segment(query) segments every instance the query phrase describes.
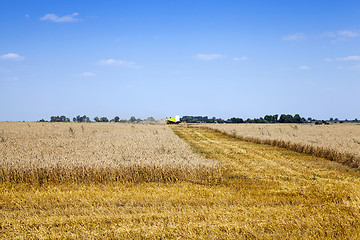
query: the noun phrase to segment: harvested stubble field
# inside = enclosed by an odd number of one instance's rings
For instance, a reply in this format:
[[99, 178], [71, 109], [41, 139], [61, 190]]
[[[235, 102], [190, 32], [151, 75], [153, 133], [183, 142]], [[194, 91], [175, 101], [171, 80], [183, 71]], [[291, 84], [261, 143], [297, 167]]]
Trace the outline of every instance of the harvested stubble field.
[[[144, 132], [144, 138], [153, 138], [146, 133], [157, 130], [159, 135], [163, 132], [163, 138], [175, 139], [176, 145], [184, 143], [173, 134], [173, 132], [189, 143], [193, 151], [187, 153], [204, 166], [220, 166], [221, 170], [215, 168], [217, 174], [221, 174], [220, 179], [213, 181], [192, 178], [175, 181], [134, 181], [76, 181], [62, 182], [50, 181], [42, 183], [4, 181], [0, 183], [0, 238], [9, 239], [178, 239], [329, 239], [360, 239], [360, 174], [357, 170], [332, 161], [268, 145], [263, 145], [239, 140], [209, 129], [177, 126], [151, 126], [133, 125], [130, 132], [136, 135], [137, 131]], [[49, 123], [41, 126], [63, 129], [64, 139], [71, 138], [83, 131], [91, 135], [97, 130], [98, 138], [124, 126], [116, 124], [83, 124], [58, 124], [53, 125]], [[3, 134], [9, 130], [0, 131], [5, 141], [0, 142], [2, 150], [9, 139], [29, 134], [33, 136], [33, 141], [39, 141], [37, 148], [43, 145], [36, 135], [41, 130], [30, 130], [33, 124], [22, 123], [17, 126], [19, 133]], [[118, 154], [99, 155], [101, 159]], [[110, 140], [116, 141], [115, 136], [119, 137], [119, 133], [111, 136]], [[101, 151], [100, 147], [94, 144], [95, 151]], [[40, 150], [28, 150], [34, 154]], [[160, 155], [167, 151], [155, 151]], [[78, 155], [70, 152], [67, 156]]]
[[200, 126], [211, 128], [233, 137], [236, 137], [242, 140], [288, 148], [289, 149], [304, 153], [312, 154], [345, 164], [349, 166], [359, 168], [360, 166], [360, 124], [348, 124], [315, 125], [311, 124], [227, 124], [204, 124]]

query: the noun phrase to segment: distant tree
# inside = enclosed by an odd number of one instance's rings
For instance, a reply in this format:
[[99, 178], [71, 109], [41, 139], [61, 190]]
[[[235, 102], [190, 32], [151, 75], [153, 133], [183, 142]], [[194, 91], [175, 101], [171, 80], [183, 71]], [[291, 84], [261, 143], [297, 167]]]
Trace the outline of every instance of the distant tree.
[[196, 123], [200, 121], [195, 117], [193, 116], [183, 116], [183, 117], [179, 119], [183, 122], [192, 123]]
[[321, 125], [323, 123], [320, 121], [315, 121], [315, 125]]
[[40, 120], [38, 121], [40, 122], [48, 122], [46, 120], [42, 119]]
[[281, 115], [279, 119], [279, 123], [289, 123], [287, 122], [292, 121], [292, 116], [291, 115], [281, 114]]
[[265, 118], [264, 116], [265, 121], [269, 122], [267, 123], [272, 123], [273, 121], [272, 120], [272, 116], [270, 115], [265, 115]]
[[149, 122], [155, 122], [156, 120], [152, 117], [151, 116], [146, 119], [144, 119], [144, 121]]
[[135, 116], [131, 116], [129, 120], [129, 122], [136, 122], [137, 120]]
[[267, 122], [264, 118], [260, 117], [261, 118], [255, 118], [250, 122], [255, 123], [267, 123]]
[[225, 120], [221, 119], [222, 118], [217, 118], [215, 122], [218, 123], [225, 123]]
[[108, 118], [106, 117], [102, 117], [100, 118], [96, 116], [95, 118], [94, 116], [94, 121], [97, 122], [109, 122]]
[[78, 116], [73, 118], [73, 122], [91, 122], [90, 118], [85, 115], [81, 117], [79, 114]]
[[288, 114], [282, 114], [280, 117], [279, 122], [282, 123], [302, 123], [301, 118], [299, 114], [295, 114], [294, 117], [292, 115]]
[[119, 122], [120, 120], [121, 119], [117, 116], [114, 117], [114, 122]]
[[253, 118], [252, 120], [251, 118], [251, 123], [259, 123], [261, 121], [257, 118]]
[[249, 118], [247, 118], [245, 122], [248, 123], [252, 123], [253, 121]]
[[50, 121], [51, 122], [70, 122], [70, 119], [64, 116], [51, 116]]
[[277, 123], [278, 119], [278, 115], [276, 114], [274, 115], [266, 115], [264, 118], [264, 120], [268, 123]]
[[214, 117], [210, 118], [207, 116], [184, 116], [179, 119], [183, 122], [192, 123], [223, 123], [228, 121], [229, 120], [225, 121], [224, 120], [220, 118], [216, 118]]
[[101, 117], [100, 120], [100, 122], [109, 122], [108, 118], [106, 117]]
[[91, 122], [90, 118], [85, 115], [81, 118], [82, 122]]
[[278, 114], [274, 114], [276, 115], [273, 115], [273, 119], [275, 123], [278, 122]]
[[295, 114], [293, 118], [293, 122], [296, 123], [301, 123], [301, 118], [299, 114]]
[[207, 121], [209, 122], [207, 123], [216, 123], [217, 122], [215, 117], [213, 117]]
[[234, 117], [229, 119], [225, 122], [228, 123], [244, 123], [244, 120], [242, 118], [238, 118]]

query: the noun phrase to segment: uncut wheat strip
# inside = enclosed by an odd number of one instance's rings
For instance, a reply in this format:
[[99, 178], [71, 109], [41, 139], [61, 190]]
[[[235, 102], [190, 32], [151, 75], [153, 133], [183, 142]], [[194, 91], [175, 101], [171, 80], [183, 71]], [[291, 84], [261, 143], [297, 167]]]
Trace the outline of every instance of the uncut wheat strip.
[[103, 183], [108, 182], [152, 182], [156, 181], [167, 182], [181, 181], [202, 182], [209, 182], [218, 181], [220, 174], [211, 168], [201, 167], [197, 169], [191, 168], [185, 168], [184, 166], [168, 165], [158, 166], [160, 165], [128, 164], [123, 166], [113, 167], [92, 167], [90, 166], [86, 167], [82, 166], [76, 167], [68, 166], [64, 166], [52, 168], [46, 167], [18, 168], [2, 168], [0, 172], [0, 182], [27, 183], [40, 183], [40, 184], [52, 182], [56, 183], [65, 182], [84, 182], [88, 183], [93, 182]]
[[194, 154], [186, 143], [175, 135], [167, 126], [159, 126], [120, 124], [88, 124], [84, 125], [74, 124], [29, 124], [10, 124], [5, 125], [6, 142], [0, 146], [0, 155], [4, 156], [0, 161], [1, 170], [0, 177], [1, 181], [31, 182], [36, 181], [40, 182], [53, 181], [124, 181], [159, 181], [163, 179], [178, 179], [195, 181], [220, 177], [217, 163]]

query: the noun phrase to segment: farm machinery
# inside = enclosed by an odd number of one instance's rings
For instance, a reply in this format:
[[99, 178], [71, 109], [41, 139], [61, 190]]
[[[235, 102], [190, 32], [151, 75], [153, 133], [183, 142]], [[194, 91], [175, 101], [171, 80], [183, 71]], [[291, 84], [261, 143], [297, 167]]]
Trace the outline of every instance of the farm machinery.
[[167, 124], [177, 124], [181, 123], [180, 118], [180, 116], [176, 116], [174, 117], [169, 117], [165, 120], [167, 120]]

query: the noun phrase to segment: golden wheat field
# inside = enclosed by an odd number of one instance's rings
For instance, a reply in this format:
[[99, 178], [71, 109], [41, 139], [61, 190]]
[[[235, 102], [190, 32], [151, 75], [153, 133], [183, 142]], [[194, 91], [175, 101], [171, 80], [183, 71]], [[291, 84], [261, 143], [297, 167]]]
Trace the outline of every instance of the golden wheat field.
[[86, 182], [127, 181], [136, 182], [189, 180], [196, 181], [216, 181], [220, 173], [219, 162], [208, 160], [192, 153], [188, 145], [174, 134], [167, 126], [161, 125], [137, 124], [99, 124], [95, 123], [87, 124], [65, 123], [0, 123], [0, 163], [1, 167], [0, 182], [28, 182], [33, 183], [56, 182]]
[[232, 136], [255, 142], [269, 144], [286, 147], [301, 152], [317, 154], [321, 157], [325, 157], [329, 159], [344, 163], [353, 167], [360, 167], [360, 124], [337, 124], [325, 125], [303, 124], [216, 124], [205, 124], [204, 126], [212, 128]]
[[299, 153], [283, 148], [244, 141], [208, 128], [139, 124], [99, 123], [0, 123], [0, 162], [1, 170], [0, 193], [0, 239], [360, 239], [360, 172], [355, 168], [309, 154]]

